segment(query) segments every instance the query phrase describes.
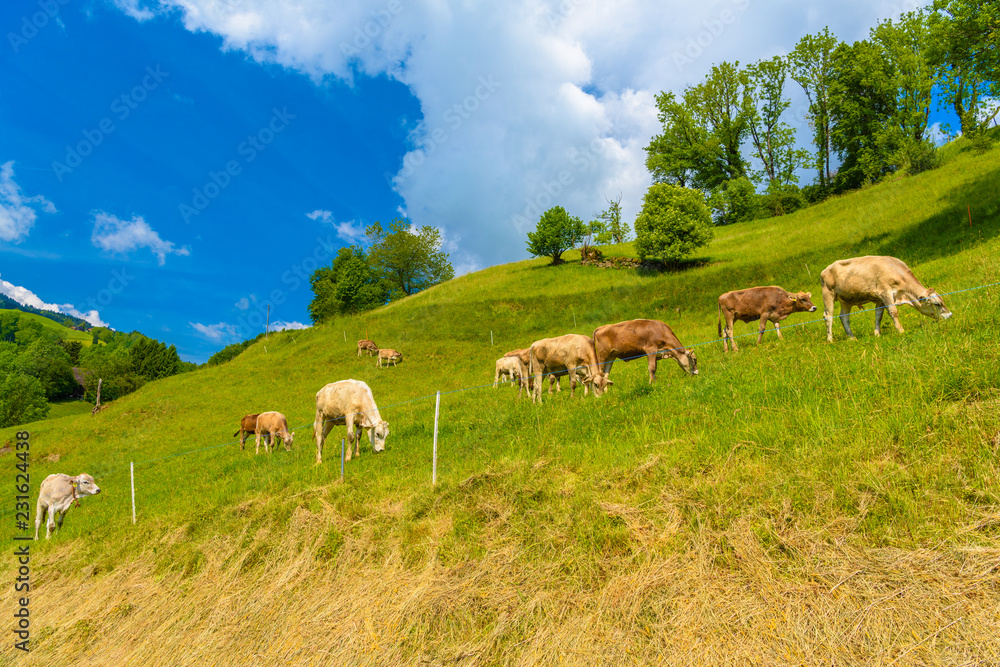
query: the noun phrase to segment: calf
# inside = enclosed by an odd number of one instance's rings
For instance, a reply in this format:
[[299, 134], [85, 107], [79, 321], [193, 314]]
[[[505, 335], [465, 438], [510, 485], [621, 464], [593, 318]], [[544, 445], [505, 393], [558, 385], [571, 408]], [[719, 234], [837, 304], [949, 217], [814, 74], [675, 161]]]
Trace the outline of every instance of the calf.
[[369, 357], [374, 353], [377, 353], [379, 349], [373, 341], [366, 339], [358, 340], [357, 347], [357, 353], [359, 357], [362, 355], [362, 351], [367, 351]]
[[394, 367], [398, 362], [402, 360], [402, 354], [394, 349], [383, 348], [378, 350], [377, 355], [377, 366], [381, 368], [384, 359], [386, 363], [387, 368], [390, 362], [391, 362]]
[[257, 418], [257, 422], [255, 431], [256, 437], [256, 447], [255, 454], [259, 454], [259, 449], [261, 437], [264, 437], [266, 453], [270, 454], [270, 448], [273, 438], [281, 437], [286, 451], [290, 451], [294, 436], [294, 432], [290, 433], [287, 427], [287, 421], [285, 417], [282, 413], [270, 411], [272, 412], [260, 413]]
[[613, 364], [616, 358], [626, 362], [644, 355], [647, 359], [650, 385], [654, 382], [658, 358], [674, 358], [689, 375], [698, 375], [696, 356], [692, 350], [685, 349], [668, 325], [658, 320], [638, 319], [600, 327], [595, 330], [593, 339], [596, 356], [602, 370], [609, 376]]
[[850, 338], [855, 338], [848, 321], [852, 307], [872, 303], [876, 304], [875, 335], [880, 336], [880, 325], [883, 314], [887, 309], [898, 333], [905, 331], [899, 322], [897, 306], [904, 304], [911, 305], [922, 314], [938, 319], [947, 319], [952, 315], [941, 298], [934, 290], [926, 288], [917, 280], [907, 265], [897, 258], [886, 256], [867, 256], [836, 261], [821, 272], [824, 306], [828, 342], [832, 342], [833, 312], [836, 301], [840, 301], [841, 307], [839, 316], [845, 331]]
[[38, 540], [38, 534], [43, 517], [47, 514], [47, 524], [46, 539], [50, 539], [53, 528], [60, 529], [65, 515], [72, 503], [85, 496], [97, 495], [101, 491], [91, 475], [84, 473], [75, 477], [58, 473], [47, 476], [41, 484], [36, 509], [36, 530], [34, 539]]
[[519, 399], [523, 390], [527, 390], [527, 382], [529, 375], [526, 365], [516, 356], [505, 356], [495, 361], [495, 375], [493, 388], [496, 388], [501, 378], [509, 377], [512, 382], [516, 381], [518, 384], [518, 397]]
[[243, 417], [240, 422], [240, 429], [232, 436], [234, 437], [240, 436], [240, 446], [242, 451], [245, 447], [245, 442], [250, 433], [256, 433], [258, 414], [250, 414]]
[[[790, 293], [780, 287], [771, 286], [767, 287], [755, 287], [725, 293], [718, 298], [719, 317], [718, 326], [718, 335], [722, 338], [725, 352], [729, 349], [727, 343], [731, 343], [733, 352], [739, 350], [733, 334], [734, 321], [752, 322], [759, 319], [758, 346], [761, 342], [768, 321], [772, 321], [779, 340], [783, 340], [779, 323], [794, 312], [816, 312], [816, 307], [811, 301], [811, 292]], [[725, 320], [725, 327], [721, 324]]]
[[541, 401], [542, 374], [549, 372], [565, 372], [570, 376], [571, 397], [575, 395], [578, 374], [582, 372], [586, 395], [591, 388], [596, 398], [601, 396], [605, 390], [613, 384], [602, 371], [598, 364], [594, 348], [594, 341], [589, 337], [578, 334], [568, 334], [563, 336], [539, 340], [534, 342], [529, 349], [530, 355], [530, 371], [534, 376], [533, 401]]

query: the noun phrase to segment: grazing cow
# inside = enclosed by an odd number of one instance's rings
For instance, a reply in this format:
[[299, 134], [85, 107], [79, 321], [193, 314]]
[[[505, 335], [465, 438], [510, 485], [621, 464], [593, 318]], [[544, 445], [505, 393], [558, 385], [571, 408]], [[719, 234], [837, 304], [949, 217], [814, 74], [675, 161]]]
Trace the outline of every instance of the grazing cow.
[[566, 371], [570, 378], [571, 396], [575, 395], [578, 374], [582, 373], [586, 396], [590, 388], [596, 397], [601, 396], [605, 390], [613, 384], [601, 370], [597, 362], [593, 340], [589, 337], [578, 334], [569, 334], [562, 336], [534, 341], [529, 349], [530, 371], [534, 376], [533, 401], [541, 402], [542, 373]]
[[[530, 350], [526, 347], [525, 349], [515, 350], [506, 353], [503, 357], [518, 357], [527, 369], [530, 364]], [[559, 373], [554, 373], [549, 376], [549, 393], [553, 394], [553, 384], [557, 392], [561, 392], [560, 378], [568, 374], [564, 371]], [[529, 370], [528, 377], [528, 390], [532, 392], [534, 385], [534, 377]]]
[[757, 287], [723, 293], [718, 300], [718, 335], [723, 338], [724, 351], [728, 351], [728, 343], [732, 344], [733, 351], [738, 351], [738, 347], [733, 335], [733, 321], [751, 322], [759, 319], [759, 332], [757, 344], [761, 342], [768, 321], [772, 321], [779, 340], [783, 340], [779, 323], [793, 312], [816, 312], [816, 307], [811, 301], [811, 292], [790, 293], [779, 286]]
[[235, 437], [240, 436], [240, 445], [242, 451], [245, 447], [245, 442], [249, 435], [256, 432], [258, 414], [250, 414], [245, 416], [241, 420], [239, 430], [232, 436]]
[[48, 514], [47, 523], [46, 539], [50, 539], [53, 528], [60, 529], [65, 515], [74, 501], [78, 501], [82, 497], [97, 494], [101, 491], [91, 475], [84, 473], [74, 477], [64, 474], [49, 474], [42, 482], [36, 507], [36, 522], [35, 540], [37, 540], [40, 526], [44, 516]]
[[504, 356], [497, 360], [495, 364], [495, 375], [493, 388], [496, 388], [500, 379], [509, 377], [510, 381], [518, 383], [518, 397], [519, 399], [523, 390], [527, 390], [527, 383], [529, 375], [526, 365], [516, 356]]
[[394, 349], [383, 348], [378, 350], [377, 355], [377, 366], [382, 367], [382, 361], [385, 360], [387, 368], [390, 362], [391, 362], [393, 366], [396, 366], [398, 362], [402, 360], [402, 354]]
[[836, 261], [822, 271], [821, 278], [828, 343], [832, 342], [833, 312], [836, 301], [841, 303], [840, 320], [848, 336], [854, 338], [849, 321], [851, 308], [873, 302], [876, 306], [874, 334], [880, 336], [880, 325], [883, 314], [887, 309], [898, 332], [903, 333], [904, 329], [899, 323], [897, 305], [909, 304], [925, 315], [938, 319], [947, 319], [952, 315], [941, 298], [934, 290], [925, 288], [915, 277], [906, 264], [897, 258], [886, 256], [867, 256]]
[[257, 417], [257, 422], [255, 431], [256, 437], [256, 449], [255, 454], [259, 452], [260, 441], [262, 436], [264, 437], [266, 453], [270, 454], [270, 448], [273, 438], [281, 437], [286, 451], [290, 451], [293, 442], [294, 432], [289, 433], [285, 416], [281, 413], [272, 411], [270, 412], [260, 413]]
[[365, 382], [349, 379], [327, 384], [316, 395], [316, 411], [313, 429], [317, 444], [317, 465], [322, 464], [322, 448], [327, 435], [335, 425], [347, 425], [347, 444], [345, 459], [349, 461], [353, 456], [360, 456], [360, 442], [362, 429], [366, 430], [374, 452], [384, 451], [386, 437], [389, 433], [389, 424], [381, 418], [370, 388]]
[[650, 385], [654, 382], [658, 358], [674, 358], [689, 375], [698, 375], [696, 356], [692, 350], [685, 349], [668, 325], [658, 320], [637, 319], [599, 327], [595, 330], [593, 339], [596, 356], [603, 372], [609, 376], [613, 363], [617, 358], [625, 362], [645, 355], [647, 359]]
[[379, 349], [373, 341], [366, 339], [358, 340], [357, 347], [358, 357], [362, 356], [362, 351], [367, 351], [369, 357], [374, 353], [377, 353]]

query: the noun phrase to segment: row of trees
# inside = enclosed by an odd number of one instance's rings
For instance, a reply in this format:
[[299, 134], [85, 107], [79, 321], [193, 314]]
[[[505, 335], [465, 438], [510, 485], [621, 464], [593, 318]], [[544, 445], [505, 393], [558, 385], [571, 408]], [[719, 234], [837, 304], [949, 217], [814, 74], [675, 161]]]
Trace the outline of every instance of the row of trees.
[[341, 248], [331, 265], [317, 269], [309, 278], [314, 296], [308, 307], [311, 320], [317, 323], [337, 315], [350, 314], [366, 311], [448, 280], [454, 277], [454, 270], [442, 248], [443, 244], [440, 231], [427, 225], [416, 230], [407, 220], [395, 219], [385, 229], [378, 221], [366, 228], [368, 250], [359, 245]]
[[[936, 0], [929, 8], [877, 24], [867, 39], [847, 45], [826, 30], [802, 38], [791, 53], [741, 67], [738, 62], [715, 65], [702, 83], [686, 88], [680, 95], [665, 91], [656, 98], [663, 131], [647, 145], [647, 166], [656, 182], [695, 188], [705, 192], [720, 224], [755, 216], [786, 213], [831, 193], [856, 188], [903, 168], [914, 173], [934, 166], [935, 156], [928, 120], [935, 93], [958, 115], [962, 134], [979, 141], [997, 112], [987, 104], [1000, 91], [997, 30], [1000, 25], [1000, 3], [971, 0]], [[802, 88], [809, 103], [805, 115], [812, 129], [813, 152], [799, 149], [795, 129], [784, 120], [790, 104], [787, 87], [793, 82]], [[809, 167], [817, 169], [816, 182], [800, 192], [796, 170]]]
[[534, 232], [528, 232], [528, 251], [534, 256], [547, 256], [551, 258], [554, 265], [562, 262], [561, 254], [579, 243], [584, 257], [590, 245], [619, 244], [629, 240], [631, 233], [628, 223], [622, 220], [621, 195], [616, 199], [607, 199], [608, 208], [595, 214], [595, 218], [586, 224], [578, 216], [571, 216], [560, 206], [556, 206], [543, 213]]
[[0, 428], [46, 418], [50, 402], [82, 395], [92, 402], [95, 398], [98, 380], [103, 377], [102, 398], [112, 400], [137, 389], [147, 382], [192, 369], [196, 366], [180, 360], [175, 347], [148, 338], [137, 332], [126, 334], [103, 328], [93, 329], [93, 344], [86, 347], [79, 341], [63, 341], [56, 331], [42, 327], [40, 323], [15, 311], [8, 311], [0, 315]]

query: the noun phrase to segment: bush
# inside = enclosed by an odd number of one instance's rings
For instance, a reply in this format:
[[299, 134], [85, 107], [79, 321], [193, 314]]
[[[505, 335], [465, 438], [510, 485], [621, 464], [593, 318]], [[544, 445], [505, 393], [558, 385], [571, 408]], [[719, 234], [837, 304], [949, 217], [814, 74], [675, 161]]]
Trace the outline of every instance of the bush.
[[553, 266], [562, 262], [561, 254], [565, 251], [573, 247], [584, 238], [587, 230], [585, 225], [579, 217], [571, 216], [560, 206], [555, 206], [544, 213], [537, 224], [535, 232], [528, 232], [528, 240], [527, 249], [532, 256], [551, 256]]
[[776, 217], [793, 213], [807, 206], [806, 198], [798, 187], [794, 185], [787, 185], [780, 188], [775, 188], [764, 195], [759, 199], [764, 217]]
[[759, 217], [759, 198], [751, 181], [746, 176], [724, 182], [720, 187], [714, 190], [709, 200], [709, 205], [713, 212], [716, 225], [724, 225], [753, 220]]
[[893, 156], [893, 162], [898, 170], [904, 170], [911, 175], [936, 168], [940, 164], [937, 148], [931, 141], [926, 139], [920, 141], [910, 138], [905, 140]]
[[649, 257], [658, 257], [668, 264], [675, 264], [692, 253], [696, 249], [707, 244], [713, 238], [712, 217], [702, 194], [698, 191], [666, 183], [659, 183], [651, 186], [644, 197], [642, 209], [634, 225], [636, 236], [635, 247], [642, 261]]

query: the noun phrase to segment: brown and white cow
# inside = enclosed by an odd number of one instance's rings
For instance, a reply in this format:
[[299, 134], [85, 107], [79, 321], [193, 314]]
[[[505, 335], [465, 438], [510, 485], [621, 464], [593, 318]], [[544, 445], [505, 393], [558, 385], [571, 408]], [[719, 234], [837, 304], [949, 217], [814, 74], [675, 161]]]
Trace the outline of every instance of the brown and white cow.
[[396, 366], [398, 362], [402, 361], [402, 356], [401, 352], [388, 348], [378, 349], [376, 366], [381, 367], [384, 359], [387, 368], [390, 362], [391, 362], [393, 366]]
[[[290, 451], [294, 436], [294, 432], [290, 433], [287, 426], [287, 421], [284, 415], [279, 412], [270, 411], [261, 413], [257, 417], [255, 432], [256, 436], [256, 449], [255, 454], [259, 452], [261, 437], [264, 437], [266, 453], [270, 454], [270, 447], [274, 438], [281, 437], [286, 451]], [[274, 439], [274, 446], [278, 443]]]
[[518, 387], [518, 399], [521, 396], [522, 390], [527, 391], [529, 373], [527, 367], [518, 356], [505, 356], [495, 361], [495, 374], [493, 387], [496, 388], [502, 378], [505, 382], [508, 377], [511, 382], [516, 382]]
[[240, 436], [240, 445], [242, 451], [245, 447], [245, 442], [249, 435], [256, 432], [257, 424], [257, 419], [259, 415], [256, 413], [254, 414], [245, 415], [240, 422], [240, 429], [232, 436], [235, 437]]
[[565, 372], [570, 376], [571, 397], [575, 395], [578, 373], [582, 373], [586, 395], [591, 388], [596, 398], [601, 396], [605, 390], [613, 384], [598, 365], [593, 338], [578, 334], [567, 334], [563, 336], [544, 339], [533, 342], [529, 350], [529, 370], [534, 376], [533, 401], [541, 402], [541, 392], [543, 373]]
[[904, 329], [899, 323], [897, 305], [909, 304], [922, 314], [938, 319], [947, 319], [952, 315], [941, 297], [934, 290], [925, 288], [916, 278], [906, 264], [897, 258], [886, 256], [866, 256], [857, 258], [836, 261], [821, 272], [821, 280], [828, 342], [832, 342], [833, 313], [835, 304], [838, 300], [841, 305], [839, 317], [847, 335], [854, 339], [850, 326], [849, 315], [852, 307], [872, 303], [876, 304], [876, 312], [874, 334], [880, 336], [880, 325], [883, 314], [887, 309], [898, 332], [903, 333]]
[[[503, 356], [508, 357], [517, 356], [527, 369], [530, 365], [530, 348], [509, 351]], [[556, 392], [561, 392], [560, 378], [569, 374], [565, 371], [557, 373], [553, 373], [549, 375], [549, 393], [553, 394], [553, 385]], [[533, 391], [534, 385], [534, 377], [529, 370], [528, 375], [528, 388], [529, 392]], [[580, 378], [584, 377], [581, 373]]]
[[327, 384], [316, 395], [316, 413], [313, 429], [317, 444], [317, 465], [322, 464], [322, 449], [326, 437], [335, 425], [347, 425], [347, 445], [345, 453], [345, 460], [351, 460], [352, 456], [360, 456], [360, 442], [362, 430], [367, 431], [368, 437], [375, 452], [383, 451], [389, 430], [389, 424], [381, 418], [370, 388], [365, 382], [349, 379]]
[[101, 491], [91, 475], [85, 473], [75, 476], [58, 473], [48, 475], [41, 483], [36, 508], [36, 530], [34, 539], [38, 540], [38, 534], [43, 518], [48, 514], [47, 523], [46, 539], [50, 539], [53, 528], [60, 529], [66, 513], [74, 501], [78, 501], [82, 497], [99, 494]]
[[377, 353], [379, 349], [377, 345], [373, 341], [366, 339], [358, 340], [357, 347], [357, 353], [359, 357], [362, 356], [362, 351], [367, 351], [369, 357], [374, 353]]
[[783, 340], [779, 323], [794, 312], [816, 312], [816, 307], [811, 301], [811, 292], [790, 293], [778, 286], [755, 287], [723, 293], [718, 300], [718, 334], [723, 340], [724, 351], [728, 351], [728, 343], [731, 343], [733, 351], [739, 351], [733, 332], [734, 321], [750, 322], [759, 321], [757, 345], [761, 343], [768, 320], [773, 322], [779, 340]]
[[659, 320], [637, 319], [599, 327], [595, 330], [593, 339], [597, 360], [603, 372], [609, 376], [615, 359], [619, 359], [626, 362], [644, 355], [647, 359], [650, 385], [654, 382], [658, 358], [673, 358], [690, 375], [698, 375], [697, 360], [693, 351], [684, 347], [667, 324]]

